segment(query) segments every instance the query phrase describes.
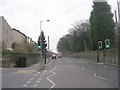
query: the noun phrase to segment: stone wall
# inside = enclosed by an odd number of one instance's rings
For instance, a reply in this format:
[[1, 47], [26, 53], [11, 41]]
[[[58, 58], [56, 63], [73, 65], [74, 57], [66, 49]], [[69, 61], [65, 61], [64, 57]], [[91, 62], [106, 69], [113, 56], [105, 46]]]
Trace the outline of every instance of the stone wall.
[[[27, 67], [34, 64], [38, 63], [40, 60], [40, 67], [42, 68], [44, 65], [44, 60], [41, 59], [40, 53], [12, 53], [4, 55], [2, 59], [3, 59], [2, 62], [2, 67], [22, 67], [19, 62], [20, 62], [21, 58], [22, 58], [26, 59], [25, 64], [26, 62], [26, 66], [24, 67]], [[22, 60], [22, 64], [24, 61], [25, 60]]]

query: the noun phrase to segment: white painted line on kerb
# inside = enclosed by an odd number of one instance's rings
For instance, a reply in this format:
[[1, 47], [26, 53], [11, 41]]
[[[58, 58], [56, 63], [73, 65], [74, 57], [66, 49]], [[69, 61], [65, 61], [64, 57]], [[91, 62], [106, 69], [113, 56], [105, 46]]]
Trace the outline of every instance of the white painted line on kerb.
[[54, 69], [52, 69], [49, 71], [53, 73], [53, 74], [47, 77], [47, 81], [48, 80], [53, 84], [50, 88], [50, 89], [54, 87], [55, 87], [55, 83], [49, 78], [56, 74], [56, 73], [52, 71], [56, 69], [54, 66]]

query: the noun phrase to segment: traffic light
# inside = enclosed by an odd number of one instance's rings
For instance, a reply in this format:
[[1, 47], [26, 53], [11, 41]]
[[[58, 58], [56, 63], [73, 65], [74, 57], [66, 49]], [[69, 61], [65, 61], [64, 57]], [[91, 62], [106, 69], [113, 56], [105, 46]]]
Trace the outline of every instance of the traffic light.
[[46, 49], [47, 45], [45, 40], [42, 44], [42, 49]]
[[41, 43], [41, 39], [39, 35], [38, 42], [38, 48], [41, 49], [42, 47]]
[[102, 50], [103, 46], [102, 45], [102, 41], [98, 41], [98, 49], [101, 50]]
[[45, 42], [44, 47], [45, 50], [47, 46], [47, 45]]
[[40, 41], [38, 41], [38, 46], [40, 46]]
[[40, 41], [38, 41], [38, 48], [41, 49]]
[[45, 50], [47, 46], [44, 34], [43, 30], [41, 33], [41, 39], [40, 37], [42, 49], [44, 51]]
[[105, 41], [105, 48], [108, 49], [110, 48], [110, 41], [111, 40], [107, 39]]

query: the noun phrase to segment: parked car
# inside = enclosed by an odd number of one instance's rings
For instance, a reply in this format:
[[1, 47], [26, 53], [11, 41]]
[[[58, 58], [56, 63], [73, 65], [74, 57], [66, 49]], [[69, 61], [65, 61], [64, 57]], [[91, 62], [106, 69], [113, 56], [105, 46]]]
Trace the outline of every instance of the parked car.
[[52, 59], [56, 59], [56, 55], [52, 55]]

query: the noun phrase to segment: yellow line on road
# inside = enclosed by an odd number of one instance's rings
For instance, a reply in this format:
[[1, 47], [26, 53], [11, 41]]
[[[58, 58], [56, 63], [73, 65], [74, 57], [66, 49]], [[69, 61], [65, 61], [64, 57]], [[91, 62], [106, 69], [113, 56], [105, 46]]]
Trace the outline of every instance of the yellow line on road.
[[17, 74], [26, 74], [35, 72], [37, 70], [19, 70], [13, 73]]

